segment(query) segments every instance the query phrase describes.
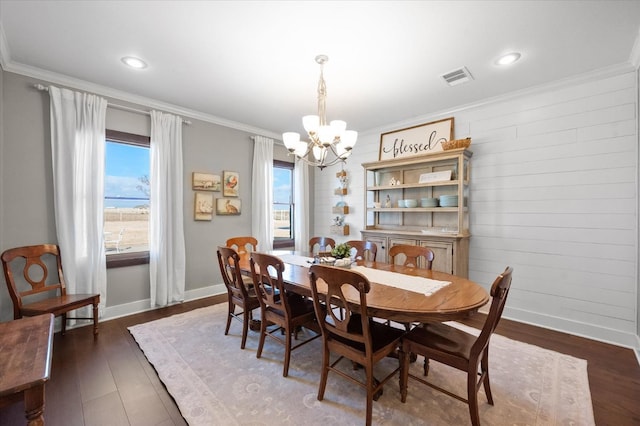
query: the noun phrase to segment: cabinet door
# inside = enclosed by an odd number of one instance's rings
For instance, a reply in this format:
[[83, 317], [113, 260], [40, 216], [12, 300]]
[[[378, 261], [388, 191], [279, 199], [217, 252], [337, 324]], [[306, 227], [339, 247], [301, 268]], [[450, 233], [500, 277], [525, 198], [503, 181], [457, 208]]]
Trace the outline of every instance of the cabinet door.
[[369, 241], [375, 243], [377, 247], [376, 262], [388, 263], [387, 254], [387, 237], [369, 236], [365, 237], [365, 241]]
[[420, 245], [430, 248], [434, 253], [434, 260], [432, 264], [432, 269], [436, 271], [444, 272], [449, 274], [453, 274], [453, 244], [439, 241], [434, 241], [424, 240], [420, 241]]

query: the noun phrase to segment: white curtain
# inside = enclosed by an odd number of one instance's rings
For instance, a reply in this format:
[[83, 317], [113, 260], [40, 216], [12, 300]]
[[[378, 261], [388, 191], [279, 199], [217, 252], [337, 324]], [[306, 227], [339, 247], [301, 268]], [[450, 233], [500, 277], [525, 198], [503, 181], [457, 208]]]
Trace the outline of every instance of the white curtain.
[[293, 180], [294, 190], [294, 200], [295, 210], [294, 214], [295, 248], [296, 251], [308, 251], [309, 233], [309, 167], [304, 161], [297, 159], [295, 163]]
[[[107, 100], [97, 96], [49, 86], [50, 102], [51, 139], [55, 219], [58, 243], [61, 251], [66, 284], [69, 293], [99, 293], [101, 297], [99, 311], [102, 316], [106, 302], [106, 262], [103, 231], [105, 152], [105, 123]], [[88, 308], [84, 308], [77, 316], [92, 316]]]
[[151, 110], [151, 133], [150, 198], [149, 242], [150, 260], [150, 292], [151, 306], [163, 306], [184, 300], [186, 259], [183, 223], [183, 168], [182, 145], [182, 118], [173, 115]]
[[268, 251], [273, 249], [273, 146], [274, 140], [261, 136], [254, 136], [254, 143], [253, 171], [252, 182], [252, 234], [258, 241], [258, 250], [263, 251]]

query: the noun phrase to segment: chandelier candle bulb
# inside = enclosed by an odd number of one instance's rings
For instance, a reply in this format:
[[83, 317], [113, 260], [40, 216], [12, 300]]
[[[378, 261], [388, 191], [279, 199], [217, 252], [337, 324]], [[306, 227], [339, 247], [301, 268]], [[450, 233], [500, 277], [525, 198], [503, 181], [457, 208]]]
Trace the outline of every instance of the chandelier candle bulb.
[[309, 164], [323, 169], [339, 162], [344, 162], [351, 152], [357, 140], [357, 131], [347, 130], [347, 123], [342, 120], [333, 120], [327, 124], [326, 113], [326, 86], [323, 76], [323, 66], [328, 60], [327, 55], [318, 55], [315, 59], [320, 66], [320, 76], [318, 86], [318, 115], [307, 115], [302, 118], [303, 126], [309, 137], [309, 141], [300, 141], [300, 134], [293, 132], [286, 132], [282, 134], [283, 142], [289, 153]]

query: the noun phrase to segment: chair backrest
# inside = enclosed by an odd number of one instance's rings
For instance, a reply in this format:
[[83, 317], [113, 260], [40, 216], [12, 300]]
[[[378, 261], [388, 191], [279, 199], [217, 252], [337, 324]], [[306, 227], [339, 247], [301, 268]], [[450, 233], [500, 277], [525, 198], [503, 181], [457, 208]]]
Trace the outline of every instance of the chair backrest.
[[368, 241], [352, 240], [345, 243], [352, 248], [356, 249], [355, 257], [361, 256], [364, 261], [375, 261], [377, 254], [377, 246], [374, 242]]
[[[65, 295], [66, 293], [59, 246], [52, 244], [37, 245], [20, 247], [9, 249], [2, 253], [1, 258], [5, 279], [14, 307], [14, 316], [19, 317], [19, 312], [22, 306], [22, 298], [27, 296], [59, 289], [61, 295]], [[55, 258], [55, 262], [57, 270], [57, 282], [50, 282], [49, 275], [49, 270], [47, 263], [50, 257]], [[11, 266], [18, 266], [21, 259], [25, 262], [22, 268], [22, 273], [19, 278], [14, 275], [14, 268]], [[20, 291], [18, 287], [18, 280], [23, 284], [28, 284], [28, 289]]]
[[489, 313], [480, 334], [471, 349], [472, 356], [480, 354], [486, 348], [489, 343], [489, 339], [500, 321], [512, 281], [512, 276], [513, 268], [507, 267], [503, 273], [498, 276], [492, 284], [490, 294], [492, 298]]
[[[312, 237], [309, 241], [309, 253], [323, 252], [330, 251], [326, 248], [331, 246], [331, 249], [335, 248], [336, 244], [334, 239], [327, 237]], [[314, 250], [316, 245], [318, 246], [318, 250]]]
[[291, 314], [289, 306], [286, 301], [283, 278], [284, 264], [278, 257], [263, 253], [253, 252], [250, 256], [250, 267], [255, 289], [263, 311], [270, 307], [270, 309], [280, 311], [287, 321], [291, 318]]
[[[227, 239], [226, 246], [232, 248], [236, 247], [235, 249], [239, 255], [246, 254], [251, 251], [252, 252], [257, 250], [258, 242], [256, 238], [249, 236], [241, 236]], [[247, 248], [249, 245], [249, 251]]]
[[[370, 289], [370, 283], [364, 275], [348, 269], [321, 265], [311, 265], [310, 270], [310, 280], [313, 303], [324, 340], [341, 339], [346, 339], [364, 344], [366, 353], [372, 353], [372, 347], [366, 296]], [[345, 288], [349, 290], [354, 289], [359, 293], [360, 302], [358, 308], [352, 309], [345, 296]], [[360, 319], [360, 324], [353, 322], [352, 318]]]
[[233, 248], [218, 246], [217, 255], [221, 273], [230, 299], [234, 299], [238, 301], [245, 300], [249, 297], [247, 289], [242, 278], [241, 271], [239, 264], [240, 258], [237, 252]]
[[389, 250], [389, 255], [391, 259], [391, 263], [395, 263], [395, 257], [401, 254], [405, 256], [406, 258], [403, 264], [405, 266], [420, 267], [418, 257], [425, 257], [423, 269], [432, 269], [432, 263], [434, 259], [434, 254], [432, 250], [427, 247], [421, 246], [400, 244], [392, 246]]

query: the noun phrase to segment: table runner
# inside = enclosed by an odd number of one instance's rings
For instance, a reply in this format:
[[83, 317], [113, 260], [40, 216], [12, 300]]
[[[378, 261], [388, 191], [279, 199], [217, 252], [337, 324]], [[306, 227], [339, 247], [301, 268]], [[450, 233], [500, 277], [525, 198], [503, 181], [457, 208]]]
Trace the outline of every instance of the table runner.
[[422, 277], [408, 275], [394, 272], [368, 268], [361, 266], [353, 266], [351, 269], [364, 275], [369, 281], [398, 288], [423, 294], [427, 296], [431, 295], [440, 289], [450, 284], [452, 282], [435, 280]]
[[[434, 280], [422, 277], [407, 275], [395, 272], [374, 269], [361, 266], [352, 266], [351, 269], [364, 275], [368, 280], [373, 282], [423, 294], [429, 296], [445, 286], [451, 284], [451, 282]], [[305, 267], [310, 267], [314, 259], [309, 257], [292, 254], [280, 254], [278, 257], [285, 263]]]
[[306, 256], [297, 255], [293, 254], [287, 254], [278, 254], [278, 257], [285, 263], [309, 268], [311, 265], [314, 259]]

